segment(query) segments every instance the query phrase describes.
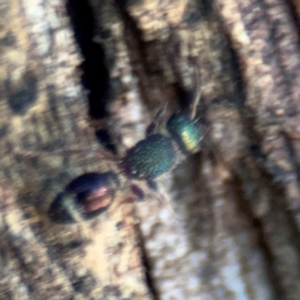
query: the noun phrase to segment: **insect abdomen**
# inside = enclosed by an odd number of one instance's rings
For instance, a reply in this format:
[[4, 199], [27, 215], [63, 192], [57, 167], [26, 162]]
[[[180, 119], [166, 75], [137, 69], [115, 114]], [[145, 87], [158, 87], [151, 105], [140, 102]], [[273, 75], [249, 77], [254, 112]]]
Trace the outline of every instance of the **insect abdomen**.
[[48, 215], [52, 221], [59, 223], [73, 223], [91, 219], [96, 216], [107, 210], [107, 209], [113, 201], [117, 190], [119, 189], [119, 181], [117, 176], [113, 172], [99, 173], [94, 172], [90, 173], [86, 173], [72, 180], [65, 188], [63, 192], [59, 193], [49, 208]]

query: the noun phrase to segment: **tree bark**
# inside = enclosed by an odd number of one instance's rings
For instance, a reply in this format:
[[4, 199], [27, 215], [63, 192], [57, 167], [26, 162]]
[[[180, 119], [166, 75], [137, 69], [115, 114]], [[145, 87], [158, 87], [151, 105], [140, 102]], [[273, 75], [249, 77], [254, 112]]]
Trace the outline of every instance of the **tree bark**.
[[[300, 6], [296, 0], [247, 0], [210, 1], [176, 0], [170, 1], [148, 0], [138, 1], [52, 0], [45, 2], [34, 0], [13, 1], [1, 0], [1, 7], [1, 121], [0, 220], [1, 240], [0, 299], [273, 299], [300, 299], [299, 211], [300, 203], [300, 118], [300, 66], [299, 35]], [[135, 202], [130, 189], [130, 181], [120, 174], [116, 163], [99, 158], [99, 152], [112, 148], [118, 157], [144, 137], [146, 129], [161, 108], [166, 107], [166, 121], [173, 112], [186, 109], [197, 90], [201, 90], [201, 100], [197, 108], [197, 119], [203, 131], [203, 140], [200, 152], [186, 157], [179, 155], [177, 166], [157, 180], [158, 192], [153, 191], [143, 182], [136, 182], [145, 192], [145, 201]], [[109, 170], [119, 174], [122, 187], [108, 210], [92, 220], [75, 224], [56, 224], [49, 219], [47, 211], [54, 199], [74, 177], [87, 172], [105, 172]], [[116, 144], [116, 148], [104, 143], [107, 133]], [[195, 78], [196, 69], [200, 75], [200, 84]], [[72, 150], [78, 154], [65, 155]]]

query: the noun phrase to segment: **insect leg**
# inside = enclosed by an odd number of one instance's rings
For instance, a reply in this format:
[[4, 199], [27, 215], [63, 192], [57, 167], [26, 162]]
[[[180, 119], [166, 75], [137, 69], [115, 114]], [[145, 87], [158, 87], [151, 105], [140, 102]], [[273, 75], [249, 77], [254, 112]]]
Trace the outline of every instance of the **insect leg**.
[[163, 120], [164, 116], [166, 112], [166, 108], [167, 104], [165, 104], [157, 113], [154, 119], [148, 126], [146, 130], [146, 136], [152, 135], [152, 134], [156, 133], [157, 130], [160, 126]]

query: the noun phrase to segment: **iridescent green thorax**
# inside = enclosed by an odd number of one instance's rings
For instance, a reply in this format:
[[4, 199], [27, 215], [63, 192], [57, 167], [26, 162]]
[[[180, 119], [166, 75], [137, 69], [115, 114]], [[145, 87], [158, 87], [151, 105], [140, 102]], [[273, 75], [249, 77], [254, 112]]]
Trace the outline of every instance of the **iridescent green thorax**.
[[181, 113], [176, 113], [171, 116], [166, 125], [167, 129], [172, 137], [177, 143], [182, 151], [185, 153], [191, 153], [196, 152], [199, 148], [200, 142], [202, 138], [199, 127], [189, 116]]
[[123, 161], [123, 166], [126, 174], [129, 178], [141, 180], [151, 180], [169, 171], [175, 163], [176, 159], [176, 151], [174, 147], [170, 138], [162, 135], [163, 134], [155, 134], [147, 137], [146, 139], [142, 140], [129, 150], [125, 157]]

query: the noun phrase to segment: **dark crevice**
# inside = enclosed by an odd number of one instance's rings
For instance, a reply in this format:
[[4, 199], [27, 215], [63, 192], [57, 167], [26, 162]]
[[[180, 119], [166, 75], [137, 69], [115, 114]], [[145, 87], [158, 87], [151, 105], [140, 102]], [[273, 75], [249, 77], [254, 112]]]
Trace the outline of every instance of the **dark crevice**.
[[144, 2], [141, 0], [115, 0], [116, 5], [118, 5], [120, 9], [125, 10], [127, 6], [132, 6], [141, 4]]
[[21, 115], [25, 115], [31, 107], [33, 107], [37, 100], [38, 96], [38, 81], [36, 75], [32, 72], [26, 71], [22, 78], [16, 87], [12, 84], [13, 80], [8, 79], [4, 82], [4, 86], [7, 92], [8, 98], [8, 104], [12, 111], [16, 114]]
[[[276, 202], [271, 206], [274, 207], [281, 205], [280, 210], [285, 212], [287, 226], [289, 227], [290, 232], [293, 246], [298, 250], [296, 251], [300, 253], [300, 248], [299, 231], [295, 220], [295, 216], [300, 208], [295, 207], [291, 209], [283, 191], [283, 181], [285, 180], [286, 174], [279, 166], [275, 165], [270, 168], [268, 165], [268, 158], [263, 152], [260, 146], [263, 144], [262, 139], [259, 133], [254, 130], [255, 126], [255, 120], [250, 117], [245, 116], [241, 119], [244, 123], [244, 127], [247, 128], [247, 135], [249, 136], [249, 140], [252, 141], [248, 148], [249, 153], [255, 161], [257, 166], [268, 180], [270, 182], [273, 184], [270, 190], [275, 191], [273, 199], [274, 198], [275, 200], [277, 195], [282, 195], [282, 199], [286, 199], [279, 204]], [[286, 136], [283, 131], [282, 134], [285, 140], [286, 150], [290, 157], [290, 161], [294, 162], [295, 169], [294, 171], [297, 177], [298, 182], [300, 182], [300, 170], [299, 163], [296, 152], [288, 136]], [[257, 220], [254, 225], [257, 225], [259, 221]], [[262, 250], [267, 251], [266, 248]], [[271, 261], [266, 261], [269, 263]]]
[[[134, 19], [131, 17], [127, 11], [126, 5], [125, 5], [124, 1], [115, 1], [118, 6], [120, 14], [125, 26], [124, 29], [126, 38], [125, 39], [126, 42], [129, 49], [138, 49], [138, 53], [134, 53], [138, 55], [139, 62], [141, 66], [146, 67], [147, 67], [147, 63], [146, 58], [147, 58], [147, 54], [146, 50], [150, 43], [145, 44], [142, 39], [142, 32], [138, 27]], [[132, 51], [128, 54], [131, 54], [131, 59], [132, 57]], [[135, 47], [130, 47], [130, 46], [134, 46]], [[133, 44], [134, 42], [134, 45], [130, 45]]]
[[[175, 95], [177, 95], [177, 99], [179, 104], [180, 110], [185, 113], [188, 113], [189, 109], [189, 105], [188, 107], [187, 103], [192, 103], [194, 97], [194, 93], [195, 95], [196, 91], [187, 91], [177, 82], [172, 84], [173, 90], [175, 91]], [[177, 71], [173, 72], [176, 73], [176, 72]]]
[[[157, 57], [153, 56], [153, 52], [158, 54], [162, 49], [168, 58], [168, 50], [170, 41], [161, 42], [153, 41], [144, 42], [142, 38], [143, 34], [139, 28], [134, 18], [133, 19], [127, 10], [127, 6], [132, 4], [131, 1], [116, 1], [121, 15], [127, 30], [130, 34], [131, 39], [129, 38], [126, 39], [129, 49], [138, 49], [138, 52], [131, 54], [132, 60], [136, 59], [143, 70], [141, 71], [146, 74], [161, 78], [161, 82], [164, 82], [164, 73], [161, 66], [160, 61]], [[187, 103], [190, 103], [193, 98], [195, 91], [187, 91], [183, 88], [181, 83], [177, 81], [169, 86], [176, 96], [176, 101], [173, 97], [174, 102], [179, 103], [180, 108], [187, 108]], [[201, 19], [200, 12], [199, 3], [196, 2], [197, 9], [190, 9], [185, 17], [187, 18], [186, 22], [191, 24], [196, 23]], [[150, 110], [152, 108], [151, 104], [153, 101], [149, 97], [146, 92], [149, 88], [149, 84], [147, 81], [139, 80], [140, 88], [142, 94], [142, 99], [145, 99], [145, 104], [148, 105]], [[176, 56], [169, 57], [169, 63], [174, 67], [175, 65]], [[180, 78], [181, 75], [176, 68], [173, 68], [173, 72], [176, 78]], [[166, 82], [161, 86], [157, 83], [156, 87], [167, 89]], [[176, 53], [176, 49], [173, 48], [172, 54]], [[211, 12], [212, 8], [206, 8]], [[135, 54], [136, 58], [133, 57]]]
[[231, 77], [232, 81], [234, 82], [235, 86], [236, 96], [235, 94], [232, 100], [237, 106], [240, 106], [245, 107], [246, 93], [245, 86], [243, 81], [242, 72], [240, 65], [238, 56], [235, 50], [232, 45], [232, 43], [229, 37], [225, 34], [226, 38], [228, 42], [228, 46], [229, 54], [228, 53], [229, 58], [228, 63], [230, 63]]
[[[293, 239], [293, 243], [297, 248], [299, 254], [300, 252], [300, 248], [299, 231], [297, 227], [297, 223], [296, 223], [295, 219], [299, 213], [300, 209], [299, 205], [298, 207], [293, 207], [292, 209], [289, 207], [286, 208], [286, 213], [288, 216], [288, 221], [290, 224], [290, 228], [292, 229]], [[294, 167], [294, 171], [297, 177], [297, 181], [300, 182], [300, 172], [299, 161], [297, 158], [297, 153], [290, 139], [284, 134], [283, 134], [285, 141], [285, 143], [291, 162], [293, 162]], [[290, 204], [286, 203], [287, 207], [288, 206]]]
[[297, 157], [297, 153], [291, 141], [287, 135], [283, 132], [282, 131], [282, 136], [284, 137], [286, 149], [291, 161], [293, 166], [294, 166], [294, 171], [297, 177], [297, 180], [299, 184], [300, 182], [300, 172], [299, 161]]
[[197, 18], [196, 15], [201, 15], [202, 18], [209, 19], [214, 17], [215, 15], [214, 2], [209, 0], [201, 0], [203, 1], [194, 0], [195, 2], [196, 9], [195, 10], [191, 10], [191, 21]]
[[[277, 274], [274, 264], [274, 257], [271, 251], [270, 247], [267, 242], [268, 238], [266, 237], [263, 229], [264, 225], [261, 220], [256, 217], [253, 213], [251, 206], [250, 208], [249, 200], [245, 194], [245, 192], [243, 189], [243, 182], [237, 174], [231, 183], [230, 187], [235, 189], [234, 194], [239, 196], [240, 201], [237, 202], [240, 214], [245, 216], [251, 223], [251, 227], [255, 229], [255, 232], [258, 246], [261, 252], [264, 257], [265, 265], [264, 265], [268, 274], [268, 277], [272, 284], [274, 291], [273, 300], [285, 298], [283, 290], [280, 283], [281, 281]], [[279, 190], [278, 193], [282, 193]]]
[[[291, 93], [293, 80], [290, 75], [285, 66], [286, 62], [283, 61], [281, 57], [282, 52], [286, 51], [282, 45], [282, 36], [280, 32], [280, 28], [281, 24], [277, 21], [272, 20], [272, 12], [271, 14], [272, 7], [264, 4], [262, 9], [264, 18], [266, 23], [269, 30], [268, 43], [269, 48], [272, 53], [265, 53], [264, 58], [268, 62], [271, 56], [273, 62], [267, 63], [271, 65], [275, 64], [275, 68], [278, 68], [277, 72], [283, 76], [278, 76], [279, 80], [278, 79], [276, 83], [276, 76], [275, 78], [275, 82], [277, 86], [277, 92], [280, 96], [281, 100], [287, 102], [286, 98], [287, 99], [291, 99]], [[289, 101], [285, 107], [287, 114], [294, 115], [297, 113], [298, 108], [294, 101]], [[288, 24], [292, 26], [290, 21]]]
[[227, 50], [222, 57], [223, 63], [226, 73], [230, 76], [231, 80], [234, 84], [234, 94], [229, 95], [230, 97], [229, 102], [239, 107], [245, 108], [246, 94], [246, 88], [243, 76], [241, 75], [243, 74], [240, 63], [240, 59], [236, 50], [233, 42], [230, 35], [226, 30], [226, 25], [222, 22], [222, 18], [218, 15], [216, 16], [219, 20], [219, 27], [220, 33], [223, 37], [223, 42], [226, 46], [222, 47]]
[[107, 130], [103, 129], [98, 129], [100, 130], [97, 130], [95, 134], [96, 134], [97, 139], [102, 146], [108, 151], [115, 155], [117, 155], [117, 150], [115, 144], [113, 143], [113, 139], [112, 139]]
[[92, 276], [88, 274], [83, 276], [79, 276], [75, 274], [73, 274], [73, 275], [71, 278], [71, 282], [73, 289], [76, 293], [79, 293], [88, 297], [90, 296], [92, 291], [95, 287], [96, 283], [96, 281]]
[[82, 83], [88, 92], [89, 115], [93, 118], [97, 119], [106, 117], [108, 114], [106, 107], [109, 100], [110, 89], [109, 74], [105, 61], [105, 53], [103, 48], [98, 44], [93, 41], [95, 34], [95, 19], [92, 10], [87, 1], [83, 0], [68, 0], [66, 5], [73, 29], [75, 38], [84, 60], [80, 67], [83, 73], [82, 76]]
[[151, 294], [153, 300], [158, 300], [160, 299], [158, 291], [156, 289], [154, 281], [152, 277], [152, 270], [151, 263], [148, 258], [146, 248], [145, 250], [145, 245], [143, 235], [139, 226], [135, 226], [135, 230], [137, 234], [137, 238], [139, 242], [139, 247], [141, 255], [141, 260], [144, 267], [145, 273], [144, 271], [146, 283], [148, 287], [148, 289]]
[[[289, 16], [291, 16], [292, 22], [294, 26], [293, 26], [297, 32], [298, 36], [298, 42], [300, 38], [300, 20], [297, 14], [297, 9], [295, 4], [297, 0], [287, 0], [285, 2], [289, 9], [288, 14], [289, 12]], [[299, 46], [299, 41], [298, 44]]]
[[[164, 82], [162, 69], [159, 63], [159, 59], [152, 60], [153, 54], [156, 50], [158, 53], [160, 49], [157, 49], [158, 44], [157, 41], [149, 41], [145, 42], [143, 39], [143, 34], [135, 20], [129, 13], [127, 10], [127, 5], [122, 1], [117, 1], [118, 8], [121, 18], [124, 23], [124, 29], [125, 41], [127, 46], [130, 50], [128, 53], [130, 56], [131, 65], [134, 66], [133, 71], [138, 78], [139, 90], [141, 94], [141, 101], [147, 106], [149, 111], [151, 111], [153, 107], [153, 99], [150, 98], [147, 92], [149, 90], [152, 83], [148, 81], [152, 74], [161, 79], [160, 83]], [[158, 88], [161, 85], [157, 84], [154, 88]]]

